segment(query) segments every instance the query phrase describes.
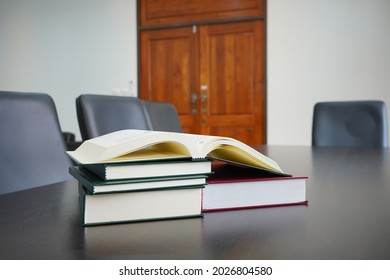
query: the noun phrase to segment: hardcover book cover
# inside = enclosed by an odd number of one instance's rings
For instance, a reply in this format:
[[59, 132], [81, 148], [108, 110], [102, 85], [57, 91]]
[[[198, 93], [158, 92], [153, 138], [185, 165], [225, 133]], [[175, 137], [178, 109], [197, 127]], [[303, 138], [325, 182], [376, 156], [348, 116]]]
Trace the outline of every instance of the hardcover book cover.
[[301, 204], [307, 204], [306, 195], [306, 182], [308, 178], [304, 176], [280, 176], [259, 170], [221, 163], [213, 164], [213, 169], [214, 173], [209, 176], [204, 190], [203, 207], [203, 212], [265, 207]]

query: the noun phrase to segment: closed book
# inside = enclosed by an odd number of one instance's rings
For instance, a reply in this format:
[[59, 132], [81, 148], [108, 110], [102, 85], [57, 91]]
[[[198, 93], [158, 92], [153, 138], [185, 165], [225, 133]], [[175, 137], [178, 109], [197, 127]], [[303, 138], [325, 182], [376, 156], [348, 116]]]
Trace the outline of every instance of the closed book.
[[204, 190], [203, 205], [203, 212], [265, 207], [302, 204], [307, 204], [306, 195], [306, 186], [307, 176], [280, 176], [267, 172], [263, 172], [259, 170], [226, 164], [214, 164], [213, 169], [214, 173], [209, 176]]
[[86, 164], [82, 166], [99, 176], [101, 178], [105, 180], [130, 179], [160, 177], [177, 176], [207, 174], [211, 173], [211, 162], [208, 160], [199, 160], [195, 161], [189, 160], [162, 160], [158, 161], [147, 161], [131, 162], [109, 163]]
[[84, 226], [133, 222], [139, 222], [170, 219], [201, 217], [202, 192], [203, 186], [188, 187], [165, 190], [153, 190], [137, 192], [108, 193], [104, 194], [89, 194], [82, 186], [80, 193], [82, 205], [83, 223]]
[[200, 175], [177, 176], [165, 177], [156, 177], [135, 179], [115, 180], [106, 181], [81, 166], [73, 166], [69, 168], [69, 173], [92, 194], [121, 192], [138, 191], [151, 190], [175, 188], [179, 187], [190, 186], [205, 185], [206, 181], [206, 175]]

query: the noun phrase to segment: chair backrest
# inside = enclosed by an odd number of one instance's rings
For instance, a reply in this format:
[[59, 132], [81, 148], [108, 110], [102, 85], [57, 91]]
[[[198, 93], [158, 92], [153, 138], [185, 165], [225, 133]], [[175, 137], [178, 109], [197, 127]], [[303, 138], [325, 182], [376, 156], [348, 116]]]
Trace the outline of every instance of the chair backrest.
[[388, 130], [386, 106], [385, 102], [374, 100], [369, 100], [365, 101], [349, 101], [327, 102], [320, 102], [314, 105], [312, 136], [312, 146], [339, 146], [362, 147], [387, 147], [388, 143]]
[[182, 132], [183, 132], [179, 117], [175, 106], [171, 103], [165, 102], [147, 101], [143, 101], [151, 123], [152, 129], [158, 131]]
[[10, 92], [0, 91], [0, 164], [0, 194], [12, 192], [67, 180], [71, 178], [68, 173], [70, 162], [65, 153], [65, 145], [59, 122], [55, 105], [52, 99], [49, 95], [41, 93], [30, 93]]
[[76, 102], [77, 117], [81, 134], [83, 141], [109, 133], [114, 131], [126, 129], [141, 129], [150, 130], [151, 128], [145, 109], [141, 100], [135, 97], [116, 96], [110, 95], [84, 94], [77, 97]]

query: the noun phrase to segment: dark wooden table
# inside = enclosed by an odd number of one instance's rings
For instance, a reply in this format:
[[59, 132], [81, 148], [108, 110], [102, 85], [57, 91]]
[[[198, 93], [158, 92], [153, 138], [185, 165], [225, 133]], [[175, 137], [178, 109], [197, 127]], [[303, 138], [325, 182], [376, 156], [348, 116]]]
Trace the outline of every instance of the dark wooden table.
[[390, 180], [389, 149], [324, 148], [275, 146], [267, 147], [256, 147], [277, 161], [285, 171], [308, 176], [307, 191], [308, 206], [295, 206], [209, 213], [202, 218], [137, 223], [92, 227], [86, 228], [82, 227], [78, 198], [77, 181], [71, 181], [0, 196], [0, 259], [196, 259], [390, 259]]

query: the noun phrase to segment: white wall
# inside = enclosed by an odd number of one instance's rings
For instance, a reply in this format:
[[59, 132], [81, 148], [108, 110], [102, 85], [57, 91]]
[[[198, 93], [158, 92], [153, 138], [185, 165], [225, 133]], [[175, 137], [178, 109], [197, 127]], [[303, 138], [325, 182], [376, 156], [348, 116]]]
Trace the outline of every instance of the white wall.
[[[310, 145], [312, 109], [315, 102], [325, 100], [362, 99], [383, 99], [390, 107], [390, 93], [389, 86], [390, 74], [390, 0], [268, 0], [267, 50], [268, 84], [268, 144]], [[136, 0], [1, 0], [0, 5], [0, 90], [40, 91], [50, 93], [56, 102], [63, 130], [74, 131], [80, 140], [75, 108], [75, 99], [80, 93], [90, 92], [108, 94], [128, 88], [130, 80], [134, 82], [136, 93], [137, 72], [136, 27]]]
[[305, 145], [311, 143], [311, 134], [312, 112], [315, 102], [327, 100], [368, 99], [383, 99], [390, 107], [390, 0], [268, 0], [268, 47], [268, 144], [292, 144]]
[[114, 92], [127, 91], [132, 80], [136, 91], [137, 74], [136, 13], [136, 0], [1, 0], [0, 8], [0, 90], [29, 91], [50, 93], [56, 103], [62, 129], [74, 132], [81, 140], [76, 116], [75, 99], [82, 92], [110, 94]]

